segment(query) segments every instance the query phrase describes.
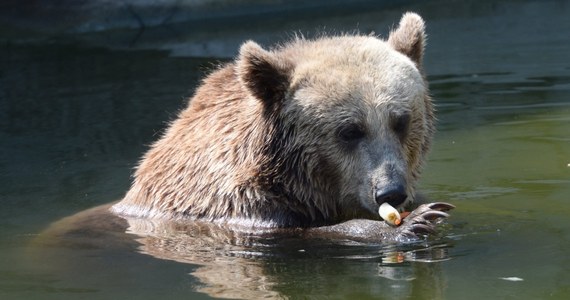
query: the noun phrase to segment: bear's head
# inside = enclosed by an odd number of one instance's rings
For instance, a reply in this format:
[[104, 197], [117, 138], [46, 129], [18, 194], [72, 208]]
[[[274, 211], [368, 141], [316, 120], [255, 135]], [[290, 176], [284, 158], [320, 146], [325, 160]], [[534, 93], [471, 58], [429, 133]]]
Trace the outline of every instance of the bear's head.
[[239, 80], [252, 97], [263, 103], [263, 116], [272, 126], [263, 152], [267, 155], [260, 169], [260, 185], [265, 184], [270, 193], [283, 194], [302, 202], [310, 201], [321, 218], [342, 220], [357, 217], [377, 218], [379, 204], [387, 202], [396, 207], [401, 207], [414, 199], [416, 183], [434, 132], [434, 111], [423, 72], [422, 61], [425, 41], [424, 22], [417, 14], [408, 13], [403, 16], [397, 29], [390, 33], [388, 40], [382, 40], [372, 36], [352, 36], [325, 37], [314, 40], [297, 39], [291, 43], [269, 51], [252, 42], [245, 43], [241, 48], [236, 68]]

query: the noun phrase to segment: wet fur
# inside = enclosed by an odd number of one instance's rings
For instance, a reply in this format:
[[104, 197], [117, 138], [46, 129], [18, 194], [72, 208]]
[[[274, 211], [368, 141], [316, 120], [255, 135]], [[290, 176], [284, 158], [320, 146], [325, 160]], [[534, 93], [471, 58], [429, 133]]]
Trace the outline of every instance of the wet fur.
[[[349, 36], [325, 37], [315, 40], [298, 39], [268, 52], [251, 41], [243, 45], [237, 60], [214, 72], [204, 80], [187, 107], [144, 156], [135, 174], [132, 186], [124, 198], [111, 209], [114, 213], [127, 217], [179, 220], [197, 220], [251, 227], [314, 227], [334, 224], [356, 218], [379, 219], [375, 213], [371, 185], [381, 183], [387, 175], [382, 170], [389, 167], [403, 173], [408, 186], [409, 201], [413, 200], [417, 181], [434, 132], [434, 114], [422, 68], [422, 59], [425, 36], [423, 20], [415, 14], [405, 14], [397, 29], [391, 33], [387, 42], [368, 36]], [[331, 132], [336, 132], [338, 125], [355, 117], [346, 111], [363, 109], [362, 99], [373, 99], [380, 102], [365, 104], [373, 108], [381, 106], [368, 129], [379, 137], [368, 148], [383, 147], [389, 154], [381, 162], [390, 166], [371, 166], [371, 162], [356, 162], [332, 141]], [[388, 123], [401, 110], [410, 111], [410, 129], [402, 143], [394, 136], [382, 132], [388, 130], [375, 125]], [[395, 73], [372, 70], [371, 81], [361, 85], [362, 61], [369, 65], [374, 61], [382, 62]], [[421, 97], [416, 102], [397, 102], [405, 97]], [[339, 69], [343, 76], [327, 73]], [[375, 169], [365, 173], [361, 165]], [[376, 57], [375, 51], [387, 57]], [[358, 150], [367, 155], [368, 149]]]

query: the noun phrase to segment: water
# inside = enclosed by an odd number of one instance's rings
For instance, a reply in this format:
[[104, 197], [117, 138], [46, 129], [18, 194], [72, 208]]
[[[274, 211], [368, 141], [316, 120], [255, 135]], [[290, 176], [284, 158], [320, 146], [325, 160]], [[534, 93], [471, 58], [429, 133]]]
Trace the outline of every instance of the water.
[[[346, 15], [320, 16], [315, 20], [299, 20], [252, 31], [251, 36], [237, 30], [218, 30], [208, 40], [205, 32], [167, 41], [142, 37], [130, 50], [116, 44], [105, 48], [98, 35], [82, 37], [79, 42], [39, 41], [30, 43], [3, 42], [0, 49], [0, 299], [132, 299], [180, 298], [203, 299], [222, 297], [257, 299], [263, 297], [303, 298], [414, 299], [569, 299], [570, 263], [567, 252], [570, 247], [570, 71], [569, 6], [563, 1], [465, 2], [441, 1]], [[420, 187], [431, 199], [449, 201], [457, 206], [439, 239], [404, 247], [390, 247], [255, 237], [251, 246], [198, 244], [194, 238], [178, 234], [139, 237], [137, 242], [128, 233], [78, 231], [62, 242], [41, 240], [41, 234], [52, 222], [89, 208], [119, 199], [129, 187], [129, 175], [141, 154], [183, 106], [201, 77], [218, 62], [234, 54], [241, 39], [253, 38], [268, 42], [283, 37], [286, 30], [326, 27], [348, 30], [357, 27], [382, 33], [407, 9], [419, 10], [426, 19], [430, 36], [426, 62], [432, 92], [438, 104], [438, 133]]]

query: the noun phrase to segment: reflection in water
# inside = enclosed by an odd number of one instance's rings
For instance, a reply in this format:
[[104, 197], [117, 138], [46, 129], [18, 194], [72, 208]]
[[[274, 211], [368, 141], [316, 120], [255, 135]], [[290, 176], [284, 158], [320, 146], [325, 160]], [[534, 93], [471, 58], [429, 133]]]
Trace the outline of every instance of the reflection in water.
[[[376, 280], [368, 280], [358, 288], [366, 295], [370, 291], [376, 291], [388, 299], [412, 294], [416, 283], [429, 281], [437, 292], [426, 298], [435, 299], [440, 298], [442, 287], [435, 284], [442, 281], [437, 265], [431, 263], [449, 259], [448, 245], [420, 245], [404, 250], [398, 250], [394, 245], [387, 248], [346, 242], [346, 244], [321, 241], [302, 240], [296, 236], [289, 234], [262, 233], [256, 234], [237, 232], [215, 224], [193, 222], [184, 224], [165, 221], [128, 218], [128, 233], [136, 234], [140, 252], [157, 258], [192, 264], [200, 266], [192, 273], [201, 283], [196, 289], [213, 297], [251, 299], [290, 297], [283, 287], [309, 276], [319, 276], [341, 270], [345, 273], [352, 269], [354, 264], [359, 266], [358, 272], [376, 274]], [[336, 287], [339, 296], [348, 295], [354, 291], [352, 286], [343, 284]], [[307, 290], [308, 296], [316, 291]], [[327, 266], [331, 263], [334, 265], [333, 270]], [[396, 262], [401, 266], [394, 266]]]
[[450, 258], [448, 251], [450, 244], [435, 244], [423, 248], [410, 250], [406, 251], [402, 251], [386, 252], [382, 258], [382, 264], [396, 264], [403, 263], [407, 261], [424, 262], [439, 262], [449, 260]]
[[213, 297], [249, 299], [274, 298], [279, 298], [280, 294], [274, 291], [275, 279], [265, 275], [263, 271], [263, 263], [255, 258], [262, 257], [263, 254], [250, 247], [255, 243], [255, 238], [247, 235], [238, 233], [216, 225], [195, 223], [185, 224], [137, 219], [128, 219], [129, 228], [126, 232], [137, 235], [136, 240], [140, 244], [139, 248], [140, 252], [157, 258], [198, 265], [199, 267], [191, 273], [201, 282], [196, 289]]
[[[190, 273], [198, 282], [191, 288], [212, 297], [239, 299], [273, 299], [326, 294], [345, 298], [357, 295], [361, 297], [382, 297], [386, 299], [398, 299], [420, 293], [427, 299], [441, 299], [445, 281], [439, 262], [451, 259], [448, 252], [451, 245], [444, 243], [445, 239], [437, 238], [416, 244], [400, 245], [363, 244], [350, 241], [333, 241], [326, 239], [301, 238], [298, 232], [245, 232], [206, 222], [178, 222], [129, 218], [123, 219], [108, 212], [109, 205], [103, 205], [63, 219], [53, 224], [35, 239], [33, 250], [40, 251], [29, 254], [37, 262], [49, 262], [54, 271], [69, 278], [79, 277], [86, 270], [94, 270], [93, 266], [84, 267], [83, 256], [76, 254], [82, 251], [91, 251], [91, 256], [110, 257], [134, 251], [163, 260], [196, 266]], [[71, 251], [72, 255], [61, 256], [62, 248]]]

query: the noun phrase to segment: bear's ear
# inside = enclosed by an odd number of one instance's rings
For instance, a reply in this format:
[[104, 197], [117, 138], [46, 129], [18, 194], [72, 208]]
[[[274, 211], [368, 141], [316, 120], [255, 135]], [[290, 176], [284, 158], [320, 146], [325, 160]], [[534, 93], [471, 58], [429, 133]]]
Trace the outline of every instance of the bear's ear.
[[401, 19], [398, 28], [391, 32], [388, 39], [388, 43], [397, 51], [407, 56], [413, 61], [419, 69], [421, 69], [426, 37], [425, 32], [425, 25], [423, 19], [418, 15], [411, 12], [406, 12]]
[[279, 60], [274, 54], [261, 48], [258, 44], [252, 41], [248, 41], [241, 46], [237, 66], [237, 72], [239, 79], [246, 88], [250, 91], [252, 95], [261, 100], [267, 105], [271, 105], [283, 99], [287, 91], [289, 84], [289, 74], [292, 67], [285, 61]]

